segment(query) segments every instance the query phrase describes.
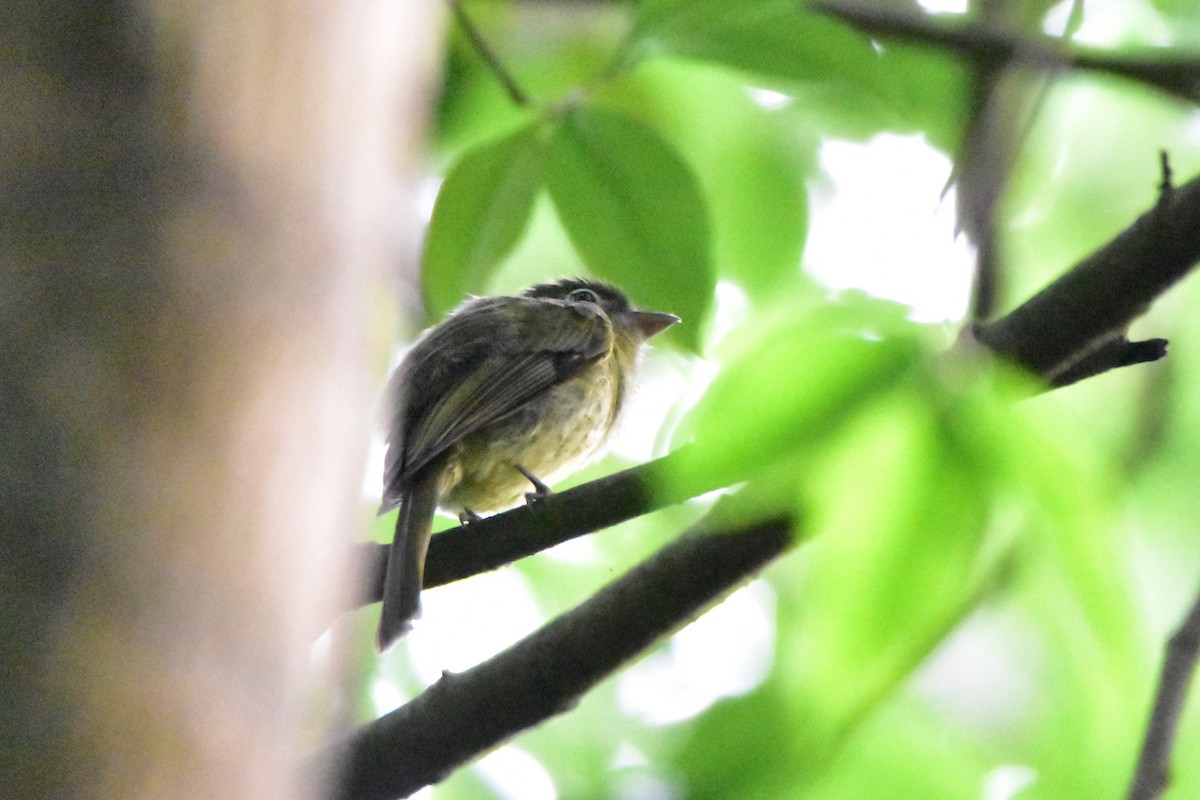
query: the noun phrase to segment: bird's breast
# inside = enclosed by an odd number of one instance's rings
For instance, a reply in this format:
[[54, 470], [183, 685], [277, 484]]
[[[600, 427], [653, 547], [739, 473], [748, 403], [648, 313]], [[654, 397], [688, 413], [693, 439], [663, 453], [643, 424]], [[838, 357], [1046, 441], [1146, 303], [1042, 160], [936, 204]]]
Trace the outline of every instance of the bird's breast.
[[623, 390], [616, 360], [609, 357], [530, 401], [499, 421], [466, 437], [458, 446], [450, 461], [441, 505], [452, 512], [470, 509], [477, 513], [488, 513], [516, 506], [533, 487], [515, 466], [519, 464], [544, 482], [551, 485], [585, 466], [599, 454], [613, 425]]

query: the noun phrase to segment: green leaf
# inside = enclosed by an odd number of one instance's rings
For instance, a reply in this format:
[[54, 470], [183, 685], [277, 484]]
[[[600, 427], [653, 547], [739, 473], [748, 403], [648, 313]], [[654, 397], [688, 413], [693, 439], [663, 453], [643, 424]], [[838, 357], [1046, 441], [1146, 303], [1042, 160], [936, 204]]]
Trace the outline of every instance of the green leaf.
[[867, 139], [882, 128], [926, 131], [935, 145], [951, 151], [957, 143], [967, 105], [965, 72], [952, 57], [888, 41], [876, 43], [828, 16], [801, 11], [800, 4], [783, 0], [746, 0], [734, 3], [717, 0], [658, 0], [639, 6], [638, 21], [627, 44], [627, 59], [659, 54], [714, 63], [758, 75], [794, 94], [805, 119], [827, 134]]
[[868, 38], [825, 16], [803, 12], [796, 0], [656, 0], [640, 4], [630, 46], [635, 53], [660, 53], [706, 60], [771, 77], [794, 81], [822, 81], [849, 82], [871, 87], [877, 86], [882, 77], [879, 59]]
[[651, 121], [677, 145], [699, 178], [710, 210], [715, 267], [720, 278], [731, 278], [747, 291], [759, 306], [776, 304], [782, 288], [791, 287], [801, 273], [799, 268], [807, 227], [807, 182], [815, 168], [815, 156], [785, 123], [786, 117], [762, 107], [736, 73], [677, 61], [657, 60], [623, 76], [595, 98], [606, 107]]
[[805, 486], [811, 533], [817, 537], [810, 547], [804, 606], [794, 646], [797, 657], [790, 666], [811, 752], [831, 746], [893, 690], [978, 601], [984, 581], [994, 573], [1000, 549], [987, 547], [989, 495], [973, 470], [963, 468], [961, 455], [925, 402], [924, 393], [907, 387], [878, 399], [845, 428], [831, 455], [821, 460]]
[[782, 287], [791, 285], [801, 275], [799, 267], [808, 226], [808, 198], [802, 159], [795, 154], [796, 147], [768, 127], [768, 114], [748, 112], [742, 118], [742, 135], [735, 141], [729, 141], [718, 159], [708, 167], [714, 218], [717, 222], [716, 250], [723, 272], [735, 280], [759, 303], [773, 301]]
[[922, 348], [898, 305], [868, 300], [860, 304], [832, 305], [804, 313], [789, 305], [778, 310], [774, 319], [758, 323], [749, 335], [745, 334], [703, 399], [684, 423], [694, 442], [678, 455], [676, 470], [663, 478], [668, 492], [719, 488], [752, 478], [782, 460], [804, 454], [875, 397], [896, 385], [918, 360]]
[[520, 239], [528, 223], [535, 198], [542, 185], [545, 144], [536, 125], [532, 125], [507, 138], [485, 144], [467, 153], [449, 172], [438, 194], [427, 236], [422, 269], [425, 294], [430, 311], [439, 316], [453, 307], [466, 295], [483, 289], [492, 272]]
[[709, 224], [704, 200], [695, 176], [673, 147], [651, 130], [631, 119], [590, 109], [574, 109], [565, 114], [549, 145], [546, 169], [546, 184], [570, 239], [592, 271], [622, 287], [641, 306], [677, 314], [685, 323], [677, 327], [689, 346], [696, 348], [701, 322], [712, 298], [715, 281], [711, 264]]
[[886, 42], [881, 48], [883, 68], [887, 76], [887, 91], [890, 102], [880, 108], [882, 125], [897, 131], [923, 130], [931, 144], [951, 153], [959, 147], [963, 126], [970, 110], [969, 75], [961, 63], [946, 55], [918, 47]]

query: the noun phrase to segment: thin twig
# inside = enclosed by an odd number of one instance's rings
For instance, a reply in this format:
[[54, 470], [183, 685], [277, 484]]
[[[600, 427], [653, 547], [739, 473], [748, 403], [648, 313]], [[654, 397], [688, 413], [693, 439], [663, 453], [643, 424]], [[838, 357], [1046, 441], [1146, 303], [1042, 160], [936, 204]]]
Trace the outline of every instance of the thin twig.
[[1164, 50], [1152, 51], [1135, 55], [1119, 55], [1065, 44], [1061, 39], [1044, 36], [1023, 35], [995, 29], [972, 22], [946, 22], [927, 15], [864, 3], [841, 0], [818, 0], [809, 6], [814, 10], [831, 15], [869, 34], [936, 47], [974, 59], [1018, 63], [1037, 69], [1054, 69], [1069, 68], [1101, 72], [1133, 80], [1194, 103], [1200, 101], [1200, 58]]
[[1153, 709], [1147, 728], [1140, 757], [1129, 794], [1130, 800], [1154, 800], [1162, 795], [1169, 783], [1169, 765], [1182, 710], [1200, 653], [1200, 594], [1199, 592], [1184, 621], [1168, 642]]
[[1068, 367], [1050, 376], [1048, 381], [1051, 388], [1061, 388], [1117, 368], [1156, 361], [1167, 356], [1168, 340], [1159, 338], [1141, 341], [1131, 341], [1123, 336], [1115, 336], [1106, 340], [1086, 355], [1070, 363]]
[[1169, 208], [1175, 189], [1173, 177], [1173, 171], [1170, 162], [1169, 154], [1166, 150], [1160, 151], [1160, 166], [1161, 178], [1159, 186], [1159, 200], [1157, 208], [1161, 209], [1164, 215]]
[[479, 31], [462, 7], [460, 0], [448, 0], [451, 10], [457, 22], [475, 49], [485, 62], [514, 104], [520, 107], [527, 107], [532, 104], [530, 98], [520, 86]]

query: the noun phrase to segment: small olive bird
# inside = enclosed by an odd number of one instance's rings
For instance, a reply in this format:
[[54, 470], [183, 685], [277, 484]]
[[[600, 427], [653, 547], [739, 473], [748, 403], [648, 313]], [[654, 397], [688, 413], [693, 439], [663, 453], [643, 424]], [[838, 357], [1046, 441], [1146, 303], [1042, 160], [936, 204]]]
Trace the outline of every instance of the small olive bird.
[[598, 455], [630, 389], [642, 343], [680, 319], [670, 314], [634, 310], [623, 293], [606, 283], [577, 278], [532, 286], [521, 295], [469, 298], [440, 323], [426, 331], [390, 377], [388, 392], [390, 423], [381, 513], [400, 507], [387, 567], [377, 645], [382, 652], [408, 631], [418, 611], [425, 559], [436, 507], [459, 513], [463, 521], [517, 505], [532, 482], [535, 497], [548, 494], [547, 484], [576, 471]]

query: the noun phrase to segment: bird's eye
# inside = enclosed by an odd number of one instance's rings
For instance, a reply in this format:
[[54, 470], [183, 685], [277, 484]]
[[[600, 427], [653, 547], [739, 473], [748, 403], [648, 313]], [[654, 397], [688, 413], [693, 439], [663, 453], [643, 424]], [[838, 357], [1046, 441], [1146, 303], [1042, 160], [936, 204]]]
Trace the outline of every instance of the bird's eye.
[[574, 303], [581, 303], [586, 302], [598, 304], [598, 297], [591, 289], [581, 288], [571, 291], [567, 296], [567, 300]]

